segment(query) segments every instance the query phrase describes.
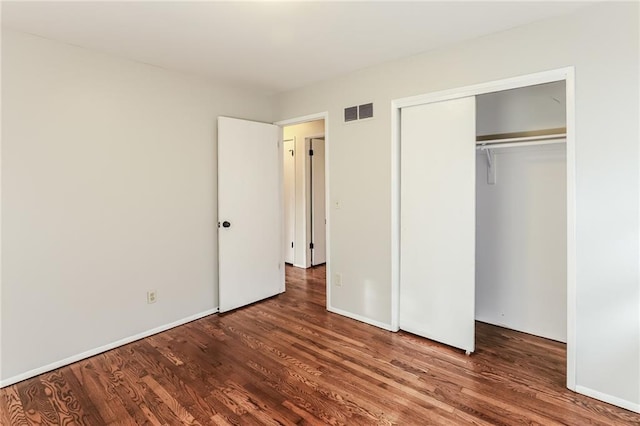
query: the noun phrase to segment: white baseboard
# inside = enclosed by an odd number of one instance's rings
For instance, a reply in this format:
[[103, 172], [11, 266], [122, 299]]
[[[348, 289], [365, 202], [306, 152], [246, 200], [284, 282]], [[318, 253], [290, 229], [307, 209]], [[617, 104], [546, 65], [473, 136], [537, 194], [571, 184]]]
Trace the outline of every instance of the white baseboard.
[[595, 399], [638, 413], [640, 413], [640, 403], [636, 403], [629, 401], [613, 396], [581, 386], [577, 385], [576, 388], [576, 392]]
[[176, 327], [218, 312], [219, 308], [214, 308], [167, 324], [116, 341], [72, 356], [26, 372], [0, 381], [0, 388], [5, 387], [36, 376], [59, 368], [121, 346]]
[[393, 329], [391, 325], [374, 320], [349, 312], [338, 309], [331, 306], [327, 306], [327, 311], [334, 313], [356, 320], [376, 327], [384, 329], [388, 331], [398, 331]]

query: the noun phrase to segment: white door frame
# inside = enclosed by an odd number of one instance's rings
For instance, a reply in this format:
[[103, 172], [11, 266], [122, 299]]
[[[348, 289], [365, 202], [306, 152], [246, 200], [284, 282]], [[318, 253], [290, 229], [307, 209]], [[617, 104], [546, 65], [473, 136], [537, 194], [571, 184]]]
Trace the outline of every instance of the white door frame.
[[[326, 226], [326, 307], [329, 309], [331, 297], [331, 279], [330, 256], [330, 228], [331, 222], [329, 212], [330, 203], [328, 201], [330, 196], [329, 177], [329, 152], [330, 148], [329, 139], [329, 117], [328, 110], [324, 112], [316, 113], [275, 122], [274, 124], [282, 128], [286, 126], [294, 125], [319, 120], [324, 120], [325, 156], [325, 196], [327, 201], [325, 207], [325, 216], [327, 221]], [[305, 190], [305, 204], [306, 202], [306, 192]], [[282, 133], [280, 138], [283, 139]], [[306, 139], [305, 144], [306, 147]]]
[[573, 66], [559, 69], [546, 71], [473, 85], [392, 100], [391, 107], [391, 253], [391, 326], [394, 331], [399, 331], [400, 254], [400, 110], [405, 107], [459, 98], [559, 81], [566, 81], [566, 159], [567, 197], [567, 380], [566, 384], [568, 389], [575, 391], [576, 386], [576, 217], [575, 124], [575, 71]]

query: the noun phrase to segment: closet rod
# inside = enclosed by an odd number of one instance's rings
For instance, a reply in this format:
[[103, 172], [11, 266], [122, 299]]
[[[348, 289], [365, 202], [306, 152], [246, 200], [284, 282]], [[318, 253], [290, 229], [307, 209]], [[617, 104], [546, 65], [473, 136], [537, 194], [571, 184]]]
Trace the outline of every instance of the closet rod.
[[541, 135], [521, 137], [504, 138], [500, 138], [485, 140], [476, 141], [476, 145], [480, 146], [485, 145], [496, 144], [500, 144], [512, 142], [540, 141], [557, 139], [562, 138], [566, 138], [566, 133], [559, 133], [555, 134]]
[[495, 143], [486, 145], [478, 143], [476, 148], [482, 151], [495, 149], [502, 148], [519, 147], [539, 145], [544, 145], [564, 143], [566, 142], [566, 138], [562, 137], [557, 137], [553, 139], [550, 138], [545, 140], [531, 141], [520, 142], [502, 143]]

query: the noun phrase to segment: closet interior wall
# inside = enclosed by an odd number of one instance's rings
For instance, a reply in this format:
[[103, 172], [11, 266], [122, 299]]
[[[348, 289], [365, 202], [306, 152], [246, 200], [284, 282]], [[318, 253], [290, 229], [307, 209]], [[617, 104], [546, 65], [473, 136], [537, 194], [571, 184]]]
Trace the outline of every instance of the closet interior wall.
[[[495, 184], [489, 177], [487, 152], [478, 149], [476, 159], [476, 320], [564, 342], [567, 338], [567, 293], [566, 156], [566, 143], [492, 149], [492, 162], [495, 173]], [[566, 128], [565, 81], [476, 96], [476, 131], [478, 136]]]

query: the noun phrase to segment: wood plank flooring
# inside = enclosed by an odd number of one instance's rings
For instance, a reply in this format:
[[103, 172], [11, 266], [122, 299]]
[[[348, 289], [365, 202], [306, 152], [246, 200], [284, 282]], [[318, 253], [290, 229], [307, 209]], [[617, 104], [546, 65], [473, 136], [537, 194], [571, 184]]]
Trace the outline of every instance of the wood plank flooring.
[[533, 424], [606, 425], [640, 424], [640, 415], [565, 390], [565, 348], [563, 344], [480, 323], [477, 327], [477, 352], [468, 357], [463, 352], [405, 333], [392, 333], [325, 311], [324, 267], [305, 270], [287, 267], [287, 293], [228, 314], [213, 315], [0, 390], [0, 424], [5, 425], [101, 425], [114, 424], [187, 425], [321, 424], [344, 425], [388, 424], [417, 425], [494, 425]]

